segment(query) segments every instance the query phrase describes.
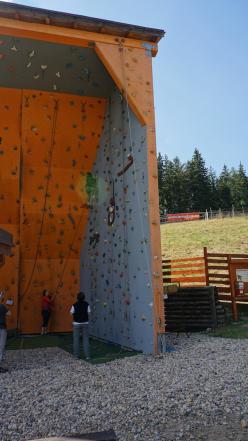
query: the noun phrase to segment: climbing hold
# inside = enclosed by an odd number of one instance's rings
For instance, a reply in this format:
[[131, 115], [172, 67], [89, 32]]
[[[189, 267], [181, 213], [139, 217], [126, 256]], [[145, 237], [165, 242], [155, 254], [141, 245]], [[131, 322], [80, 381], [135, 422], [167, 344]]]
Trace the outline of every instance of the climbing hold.
[[72, 224], [75, 225], [75, 221], [73, 217], [69, 212], [67, 215]]

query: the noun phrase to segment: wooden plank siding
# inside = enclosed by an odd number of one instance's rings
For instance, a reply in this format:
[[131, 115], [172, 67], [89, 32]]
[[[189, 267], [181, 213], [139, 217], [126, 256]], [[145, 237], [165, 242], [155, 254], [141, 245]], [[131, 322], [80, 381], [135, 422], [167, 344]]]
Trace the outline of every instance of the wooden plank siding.
[[178, 259], [162, 259], [163, 279], [163, 283], [166, 285], [175, 283], [181, 285], [193, 285], [204, 286], [206, 285], [205, 270], [205, 264], [204, 259], [201, 255], [200, 257], [194, 257]]
[[204, 247], [203, 256], [191, 257], [187, 258], [167, 259], [164, 257], [162, 261], [163, 281], [164, 287], [174, 284], [184, 287], [209, 286], [216, 286], [218, 291], [218, 300], [232, 303], [233, 317], [235, 321], [238, 315], [237, 312], [237, 303], [248, 303], [248, 296], [246, 295], [235, 297], [235, 294], [231, 278], [230, 265], [233, 262], [240, 262], [247, 258], [248, 262], [248, 254], [240, 254], [236, 253], [232, 254], [222, 253], [209, 253], [206, 247]]

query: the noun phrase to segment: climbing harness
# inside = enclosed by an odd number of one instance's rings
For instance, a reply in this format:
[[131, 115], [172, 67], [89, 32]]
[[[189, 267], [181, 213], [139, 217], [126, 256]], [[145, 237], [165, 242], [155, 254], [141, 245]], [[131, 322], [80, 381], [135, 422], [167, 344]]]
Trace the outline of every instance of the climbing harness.
[[109, 205], [107, 209], [108, 213], [108, 225], [111, 226], [112, 226], [115, 220], [116, 214], [116, 210], [115, 195], [114, 184], [114, 180], [112, 183], [112, 195], [110, 199]]

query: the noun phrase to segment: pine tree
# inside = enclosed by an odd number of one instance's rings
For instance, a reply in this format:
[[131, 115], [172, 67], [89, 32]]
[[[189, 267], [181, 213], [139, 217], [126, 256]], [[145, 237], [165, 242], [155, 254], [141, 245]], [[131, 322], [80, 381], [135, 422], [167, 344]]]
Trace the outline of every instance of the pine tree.
[[160, 213], [162, 214], [164, 213], [165, 205], [165, 192], [164, 188], [165, 176], [165, 171], [164, 160], [161, 154], [162, 153], [159, 153], [157, 158], [158, 170], [158, 177], [159, 197], [159, 201]]
[[217, 187], [217, 177], [215, 172], [211, 166], [210, 167], [208, 171], [208, 175], [210, 188], [210, 196], [209, 207], [213, 210], [217, 210], [219, 207], [219, 201]]
[[190, 211], [204, 211], [208, 208], [210, 208], [211, 198], [211, 188], [208, 170], [203, 159], [201, 154], [198, 149], [195, 149], [192, 160], [187, 162], [186, 169], [187, 184], [189, 191], [189, 207]]
[[231, 184], [231, 178], [230, 173], [226, 165], [225, 164], [220, 175], [217, 181], [217, 188], [218, 196], [219, 208], [223, 209], [224, 210], [230, 210], [232, 206], [232, 201], [231, 188], [230, 190]]
[[186, 181], [185, 168], [184, 164], [181, 163], [177, 156], [172, 162], [172, 192], [173, 196], [172, 199], [173, 209], [172, 207], [173, 212], [184, 212], [188, 210], [188, 198]]
[[240, 210], [244, 209], [248, 207], [248, 179], [243, 165], [240, 163], [238, 170], [235, 170], [233, 167], [230, 174], [230, 189], [232, 201], [232, 203], [235, 208], [235, 209]]
[[171, 162], [167, 156], [158, 155], [158, 179], [159, 187], [160, 207], [161, 213], [165, 210], [172, 213], [188, 211], [204, 211], [210, 208], [215, 211], [220, 208], [224, 210], [230, 210], [233, 204], [236, 210], [248, 209], [248, 178], [244, 166], [240, 163], [238, 170], [232, 168], [230, 172], [225, 164], [218, 178], [211, 167], [208, 169], [202, 156], [198, 149], [195, 149], [192, 159], [185, 164], [181, 163], [180, 159], [177, 157]]

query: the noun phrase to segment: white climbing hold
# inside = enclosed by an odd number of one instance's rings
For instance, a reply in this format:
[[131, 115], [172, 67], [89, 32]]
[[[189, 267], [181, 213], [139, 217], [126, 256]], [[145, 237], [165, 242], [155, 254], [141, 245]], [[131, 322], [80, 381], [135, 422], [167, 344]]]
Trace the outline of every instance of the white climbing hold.
[[41, 69], [44, 71], [49, 67], [46, 65], [41, 65]]
[[25, 66], [28, 68], [30, 68], [32, 64], [31, 61]]
[[60, 72], [57, 72], [56, 74], [57, 78], [61, 78], [61, 76]]
[[40, 75], [38, 74], [34, 75], [33, 74], [33, 78], [36, 80], [40, 78]]
[[18, 50], [14, 44], [11, 48], [11, 49], [13, 52], [17, 52]]
[[35, 54], [35, 51], [33, 50], [28, 54], [31, 59]]

